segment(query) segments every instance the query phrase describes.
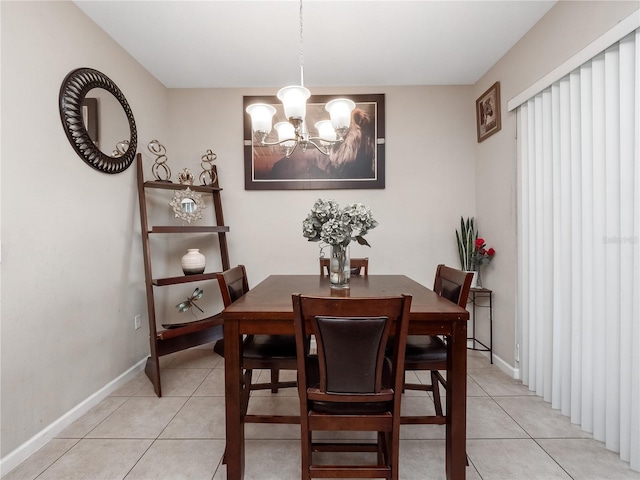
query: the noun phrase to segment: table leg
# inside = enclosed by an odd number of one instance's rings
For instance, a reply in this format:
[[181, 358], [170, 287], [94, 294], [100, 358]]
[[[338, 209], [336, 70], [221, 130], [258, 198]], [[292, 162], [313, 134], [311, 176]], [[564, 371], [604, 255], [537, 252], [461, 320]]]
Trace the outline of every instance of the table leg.
[[467, 328], [466, 321], [456, 321], [453, 325], [453, 333], [448, 342], [447, 362], [446, 435], [446, 475], [448, 480], [464, 480], [466, 472], [466, 386], [467, 358], [466, 344]]
[[238, 323], [234, 321], [224, 321], [225, 377], [226, 442], [225, 459], [228, 480], [242, 480], [244, 476], [244, 425], [240, 408], [241, 404], [241, 364], [240, 359], [241, 353]]

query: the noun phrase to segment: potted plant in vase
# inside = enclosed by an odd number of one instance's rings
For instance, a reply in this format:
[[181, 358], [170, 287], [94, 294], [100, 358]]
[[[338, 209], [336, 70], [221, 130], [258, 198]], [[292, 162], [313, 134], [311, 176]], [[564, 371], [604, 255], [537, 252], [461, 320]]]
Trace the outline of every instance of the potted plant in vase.
[[[474, 271], [473, 259], [473, 255], [475, 247], [475, 242], [478, 237], [478, 234], [473, 217], [465, 219], [461, 216], [460, 223], [460, 231], [456, 230], [456, 237], [461, 267], [462, 270], [468, 272]], [[474, 275], [474, 283], [475, 281], [475, 273]]]
[[479, 237], [478, 231], [473, 217], [465, 219], [461, 216], [460, 225], [460, 231], [456, 230], [456, 237], [461, 266], [461, 270], [474, 273], [474, 277], [472, 281], [472, 287], [481, 287], [481, 277], [480, 268], [490, 262], [495, 254], [495, 249], [491, 248], [487, 249], [486, 244], [484, 239]]

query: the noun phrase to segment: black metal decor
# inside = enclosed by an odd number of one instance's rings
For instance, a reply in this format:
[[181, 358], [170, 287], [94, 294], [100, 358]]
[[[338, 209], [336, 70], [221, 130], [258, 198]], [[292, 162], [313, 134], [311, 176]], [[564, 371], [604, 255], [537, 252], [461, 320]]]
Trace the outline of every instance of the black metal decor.
[[[60, 88], [59, 103], [61, 120], [66, 134], [71, 144], [80, 157], [90, 166], [104, 173], [113, 174], [119, 173], [125, 170], [130, 166], [134, 159], [137, 147], [137, 134], [135, 122], [130, 106], [118, 86], [108, 77], [99, 71], [89, 68], [80, 68], [72, 71], [65, 78]], [[109, 92], [115, 97], [122, 107], [129, 123], [130, 137], [127, 150], [120, 156], [109, 156], [104, 153], [93, 143], [83, 121], [82, 107], [85, 96], [92, 88], [101, 88]]]

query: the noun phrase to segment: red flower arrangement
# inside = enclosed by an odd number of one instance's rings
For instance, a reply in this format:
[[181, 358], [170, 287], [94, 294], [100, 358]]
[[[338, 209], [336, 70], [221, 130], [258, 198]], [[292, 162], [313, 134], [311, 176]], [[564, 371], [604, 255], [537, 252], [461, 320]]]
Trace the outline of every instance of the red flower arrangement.
[[486, 241], [482, 238], [477, 238], [475, 241], [475, 246], [474, 251], [472, 255], [472, 264], [475, 270], [479, 270], [479, 267], [483, 265], [489, 264], [495, 255], [496, 252], [494, 248], [490, 248], [486, 249]]

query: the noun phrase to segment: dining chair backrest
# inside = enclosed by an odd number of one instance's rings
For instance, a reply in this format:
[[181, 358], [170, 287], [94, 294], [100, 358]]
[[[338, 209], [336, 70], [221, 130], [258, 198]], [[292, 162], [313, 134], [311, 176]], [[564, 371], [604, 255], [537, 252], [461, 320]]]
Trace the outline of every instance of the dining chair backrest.
[[[402, 391], [402, 375], [411, 296], [364, 298], [332, 297], [316, 297], [293, 295], [294, 317], [298, 355], [299, 391], [302, 399], [310, 394], [313, 399], [328, 402], [362, 402], [383, 401], [381, 395], [384, 390], [384, 401], [393, 400], [393, 394], [398, 388]], [[309, 353], [308, 342], [311, 334], [315, 336], [317, 347], [317, 372], [310, 372], [316, 365], [315, 357]], [[385, 360], [385, 348], [390, 337], [394, 339], [393, 352], [390, 359]], [[313, 385], [315, 379], [317, 374], [317, 385]]]
[[216, 275], [218, 280], [222, 298], [225, 307], [229, 306], [239, 298], [249, 291], [248, 281], [246, 271], [244, 265], [238, 265]]
[[[405, 364], [405, 371], [430, 371], [431, 383], [427, 383], [421, 379], [420, 383], [405, 382], [404, 389], [431, 392], [436, 413], [435, 418], [441, 422], [445, 421], [440, 394], [440, 384], [446, 389], [446, 380], [439, 371], [447, 369], [447, 345], [441, 337], [432, 335], [417, 335], [408, 337], [406, 349]], [[441, 264], [437, 266], [434, 283], [434, 292], [461, 307], [466, 308], [473, 274], [459, 270]], [[433, 416], [429, 415], [420, 417], [403, 418], [403, 423], [422, 423], [425, 418]]]
[[[368, 276], [368, 268], [369, 260], [368, 256], [363, 258], [351, 258], [350, 261], [351, 275], [361, 275]], [[320, 276], [329, 276], [330, 258], [324, 257], [319, 258], [320, 270]]]
[[434, 283], [434, 292], [453, 302], [462, 307], [466, 306], [470, 290], [473, 273], [455, 269], [440, 263], [437, 267]]

